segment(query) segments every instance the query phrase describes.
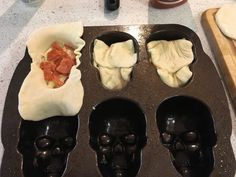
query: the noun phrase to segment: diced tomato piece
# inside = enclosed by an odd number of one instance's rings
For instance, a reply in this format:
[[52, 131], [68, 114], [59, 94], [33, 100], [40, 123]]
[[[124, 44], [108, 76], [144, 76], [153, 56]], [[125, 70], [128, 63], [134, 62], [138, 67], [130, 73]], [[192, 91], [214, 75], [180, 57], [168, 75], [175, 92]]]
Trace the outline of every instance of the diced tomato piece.
[[74, 64], [74, 61], [69, 58], [63, 58], [61, 62], [60, 61], [60, 65], [56, 68], [56, 72], [57, 71], [62, 74], [68, 75], [69, 74], [71, 69]]
[[63, 57], [69, 57], [69, 56], [66, 52], [62, 50], [58, 50], [52, 49], [53, 50], [49, 51], [47, 55], [48, 61], [53, 61], [57, 62], [58, 60], [62, 60]]
[[54, 63], [46, 61], [47, 62], [43, 62], [40, 64], [40, 68], [43, 70], [44, 74], [44, 78], [46, 81], [50, 81], [53, 80], [53, 72], [55, 71], [56, 67], [56, 65]]
[[49, 62], [45, 61], [47, 62], [42, 62], [40, 63], [40, 67], [42, 70], [47, 67], [47, 63]]
[[63, 85], [65, 83], [60, 80], [60, 75], [55, 72], [53, 76], [53, 80], [57, 87], [59, 87]]
[[55, 83], [56, 87], [60, 87], [61, 86], [65, 83], [68, 78], [68, 76], [72, 67], [72, 66], [76, 64], [76, 56], [74, 53], [74, 48], [69, 45], [65, 44], [63, 47], [57, 42], [53, 42], [51, 46], [51, 50], [47, 53], [47, 61], [41, 63], [40, 66], [44, 73], [44, 79], [47, 81], [52, 81]]
[[62, 48], [58, 42], [54, 42], [52, 45], [52, 50], [48, 52], [47, 57], [49, 61], [56, 61], [60, 60], [64, 57], [68, 57], [69, 56], [65, 50], [64, 52], [64, 48]]
[[60, 44], [58, 44], [60, 43], [56, 41], [51, 44], [52, 49], [61, 50], [62, 50], [62, 48]]
[[53, 49], [47, 53], [47, 57], [48, 61], [57, 61], [62, 59], [61, 53], [58, 51], [54, 49]]
[[62, 74], [60, 73], [55, 70], [54, 73], [55, 76], [58, 77]]
[[76, 57], [74, 53], [74, 50], [67, 49], [65, 48], [64, 50], [71, 59], [75, 59]]
[[44, 74], [44, 79], [47, 81], [52, 81], [54, 77], [53, 76], [53, 72], [49, 70], [43, 70]]
[[71, 46], [67, 44], [64, 45], [64, 50], [70, 57], [72, 59], [76, 57], [74, 51], [75, 49]]
[[59, 60], [55, 61], [54, 60], [54, 64], [56, 65], [57, 68], [59, 66], [62, 59]]
[[48, 70], [55, 71], [56, 67], [56, 66], [53, 62], [47, 61], [43, 62], [40, 63], [40, 67], [42, 70], [46, 70], [44, 69]]

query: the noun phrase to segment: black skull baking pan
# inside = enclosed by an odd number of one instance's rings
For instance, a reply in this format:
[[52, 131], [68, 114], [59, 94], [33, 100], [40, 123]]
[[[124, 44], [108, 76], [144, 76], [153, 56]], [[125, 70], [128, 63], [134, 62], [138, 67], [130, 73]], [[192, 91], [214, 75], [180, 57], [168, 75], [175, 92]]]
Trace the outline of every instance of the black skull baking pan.
[[[204, 53], [199, 39], [193, 31], [184, 26], [173, 24], [164, 24], [162, 25], [107, 26], [85, 27], [82, 38], [86, 43], [81, 51], [82, 55], [80, 59], [81, 63], [78, 67], [81, 72], [81, 80], [84, 91], [83, 104], [78, 114], [74, 116], [55, 116], [39, 121], [22, 120], [18, 110], [18, 94], [24, 80], [30, 69], [31, 60], [27, 49], [24, 57], [17, 66], [9, 87], [5, 103], [2, 124], [2, 140], [5, 152], [2, 159], [1, 172], [1, 177], [136, 177], [233, 177], [236, 169], [234, 156], [230, 140], [232, 128], [230, 115], [226, 96], [221, 81], [215, 68], [209, 57]], [[184, 52], [184, 56], [192, 56], [191, 62], [185, 61], [183, 73], [188, 74], [168, 74], [170, 66], [159, 66], [159, 60], [150, 60], [153, 56], [150, 46], [150, 42], [157, 41], [175, 41], [184, 39], [191, 42], [190, 46], [193, 55]], [[103, 47], [107, 50], [115, 43], [126, 42], [109, 53], [120, 60], [122, 64], [110, 63], [103, 60], [95, 53], [95, 49]], [[132, 62], [128, 62], [123, 59], [120, 50], [124, 45], [133, 50], [135, 58], [131, 56]], [[120, 75], [124, 79], [119, 81], [120, 85], [115, 84], [107, 78], [121, 78]], [[116, 64], [120, 66], [119, 70], [111, 71], [111, 66]], [[183, 83], [175, 82], [176, 77], [182, 78]], [[173, 43], [170, 45], [183, 47], [183, 45]], [[104, 76], [103, 73], [111, 73], [111, 76]], [[152, 46], [163, 46], [157, 42]], [[164, 47], [163, 51], [170, 50]], [[100, 61], [105, 61], [104, 66]], [[188, 41], [185, 46], [190, 44]]]

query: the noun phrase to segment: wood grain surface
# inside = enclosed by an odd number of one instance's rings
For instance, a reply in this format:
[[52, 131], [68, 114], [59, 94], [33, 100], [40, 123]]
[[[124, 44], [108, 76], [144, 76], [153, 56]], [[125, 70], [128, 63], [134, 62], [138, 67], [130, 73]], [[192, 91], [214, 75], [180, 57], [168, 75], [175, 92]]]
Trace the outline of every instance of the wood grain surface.
[[227, 37], [221, 32], [216, 23], [215, 19], [215, 15], [218, 9], [214, 8], [216, 9], [209, 9], [205, 11], [202, 15], [202, 25], [209, 42], [209, 44], [215, 56], [216, 61], [220, 70], [222, 76], [226, 86], [228, 90], [233, 103], [234, 108], [236, 111], [236, 41]]

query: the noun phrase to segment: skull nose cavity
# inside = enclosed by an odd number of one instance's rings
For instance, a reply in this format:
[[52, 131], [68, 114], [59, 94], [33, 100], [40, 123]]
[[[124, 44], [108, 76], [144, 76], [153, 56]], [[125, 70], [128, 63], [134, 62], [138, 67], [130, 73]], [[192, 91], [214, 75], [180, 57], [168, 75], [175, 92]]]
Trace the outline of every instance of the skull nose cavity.
[[115, 144], [113, 149], [114, 153], [120, 153], [124, 152], [124, 149], [122, 144], [120, 143], [116, 143], [118, 144]]
[[187, 149], [188, 147], [188, 151], [193, 152], [194, 152], [200, 149], [200, 147], [199, 143], [194, 144], [188, 145]]
[[62, 149], [59, 147], [57, 146], [53, 149], [52, 154], [54, 155], [58, 155], [62, 154]]
[[38, 152], [37, 153], [37, 157], [41, 158], [42, 159], [47, 159], [50, 155], [51, 154], [47, 151], [40, 151]]
[[179, 141], [175, 143], [175, 149], [178, 150], [184, 150], [185, 149], [184, 145], [180, 142]]
[[197, 141], [198, 137], [197, 133], [196, 133], [192, 131], [185, 134], [185, 139], [190, 142], [192, 142]]

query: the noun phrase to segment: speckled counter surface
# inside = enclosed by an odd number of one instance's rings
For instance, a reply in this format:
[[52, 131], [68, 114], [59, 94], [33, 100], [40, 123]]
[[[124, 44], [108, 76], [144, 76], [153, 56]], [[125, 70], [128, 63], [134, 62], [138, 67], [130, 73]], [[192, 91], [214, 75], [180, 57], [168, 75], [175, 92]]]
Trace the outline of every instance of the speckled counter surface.
[[[9, 84], [14, 71], [18, 63], [24, 55], [28, 34], [39, 27], [51, 24], [67, 22], [68, 21], [82, 21], [84, 25], [88, 26], [107, 25], [121, 25], [144, 24], [152, 24], [175, 23], [181, 24], [189, 27], [196, 31], [200, 38], [205, 52], [211, 57], [214, 63], [214, 57], [213, 57], [200, 23], [200, 18], [203, 11], [210, 8], [219, 7], [227, 3], [236, 2], [233, 0], [212, 0], [199, 1], [191, 0], [182, 6], [168, 10], [158, 10], [148, 6], [148, 0], [121, 0], [121, 5], [119, 11], [111, 12], [104, 11], [104, 0], [96, 0], [92, 1], [84, 0], [69, 0], [65, 1], [51, 0], [45, 0], [41, 6], [35, 7], [28, 7], [19, 0], [1, 0], [0, 3], [0, 124], [1, 124], [4, 102]], [[236, 152], [236, 143], [235, 139], [236, 131], [236, 125], [235, 116], [229, 101], [233, 126], [233, 131], [231, 140], [234, 148], [234, 152]], [[0, 158], [3, 152], [2, 144], [0, 147]]]

